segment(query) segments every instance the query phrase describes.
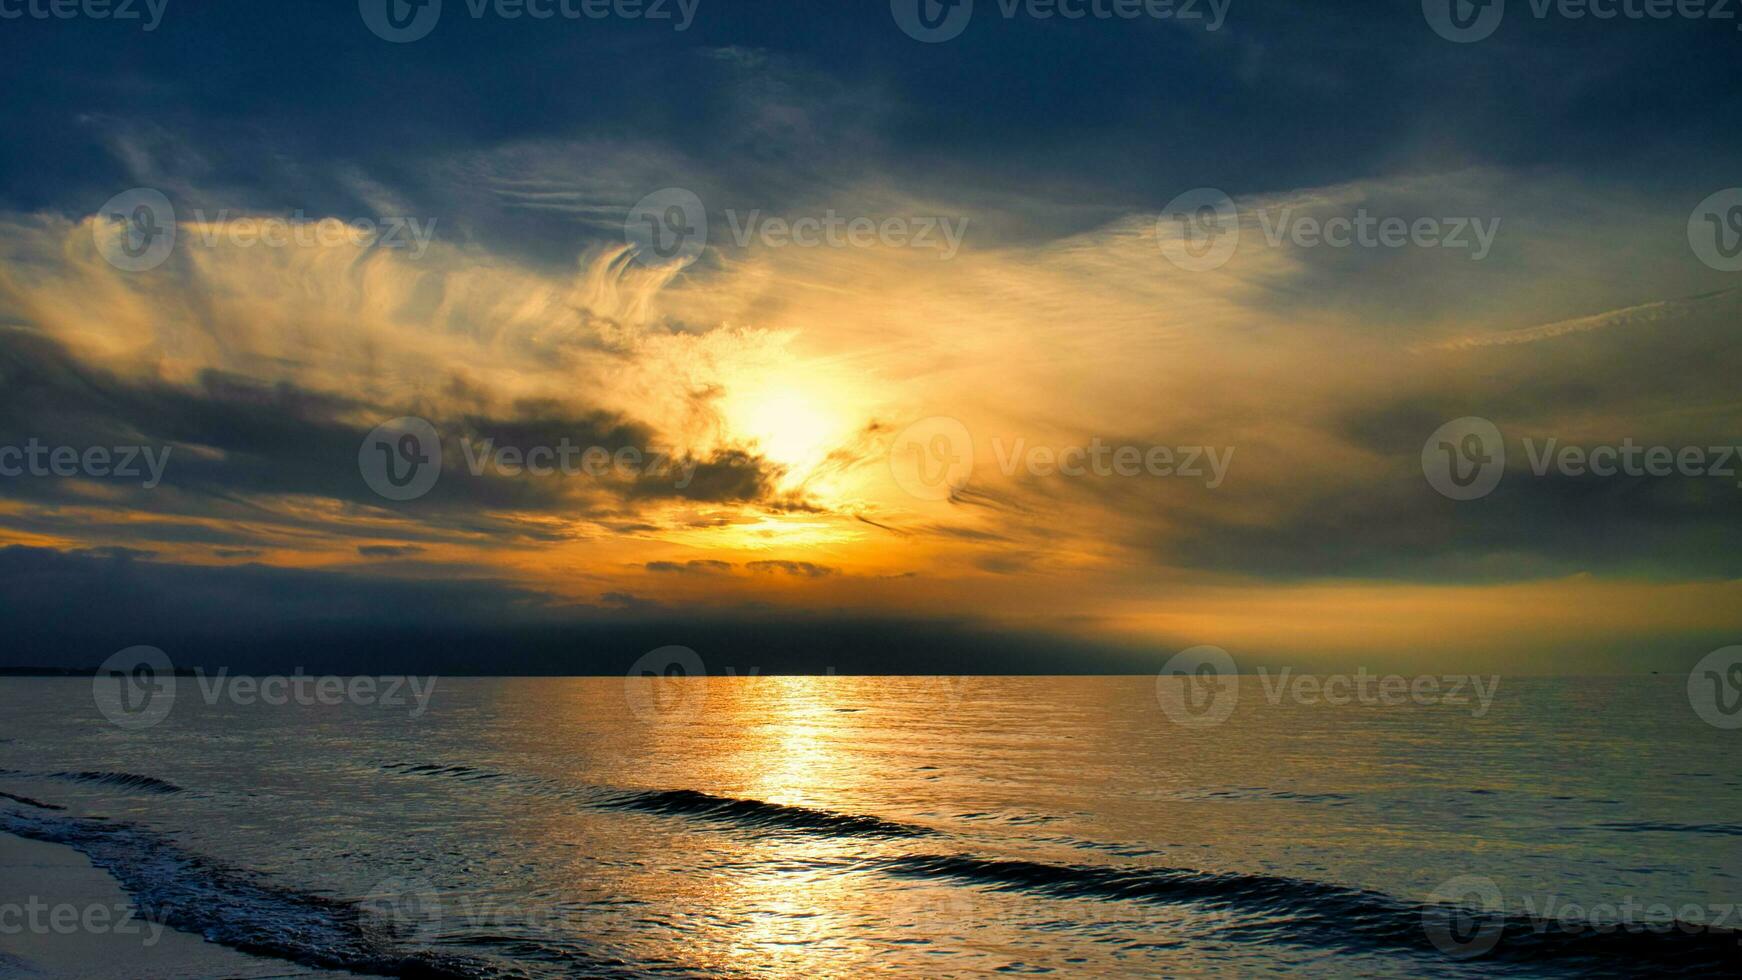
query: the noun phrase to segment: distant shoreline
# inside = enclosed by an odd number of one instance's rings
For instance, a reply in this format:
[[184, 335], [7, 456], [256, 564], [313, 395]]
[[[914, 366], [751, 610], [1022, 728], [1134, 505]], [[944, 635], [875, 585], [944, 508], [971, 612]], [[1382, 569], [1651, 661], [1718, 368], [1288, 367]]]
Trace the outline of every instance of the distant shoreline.
[[[0, 667], [0, 677], [55, 677], [92, 678], [98, 676], [100, 667], [64, 667], [26, 666], [24, 667]], [[189, 677], [198, 676], [194, 668], [178, 668], [173, 671], [174, 676], [184, 676]]]
[[[908, 672], [766, 670], [733, 672], [729, 669], [721, 674], [705, 673], [692, 676], [724, 680], [781, 677], [971, 677], [1014, 678], [1156, 678], [1156, 672], [1104, 671], [1058, 672], [969, 670]], [[358, 672], [306, 671], [310, 676], [355, 677], [424, 677], [496, 679], [622, 678], [634, 676], [616, 672], [489, 673], [469, 671], [427, 670], [423, 671], [362, 671]], [[1603, 673], [1506, 673], [1489, 670], [1478, 673], [1497, 673], [1509, 680], [1684, 676], [1686, 671], [1647, 670]], [[62, 667], [26, 666], [22, 667], [0, 667], [0, 678], [93, 678], [98, 676], [98, 667]], [[172, 676], [194, 678], [222, 673], [231, 678], [287, 676], [284, 671], [237, 670], [226, 667], [176, 667]], [[1378, 674], [1429, 675], [1446, 671], [1397, 669], [1372, 672]], [[1296, 676], [1327, 676], [1338, 671], [1296, 671]], [[1263, 670], [1239, 670], [1232, 676], [1259, 677]]]

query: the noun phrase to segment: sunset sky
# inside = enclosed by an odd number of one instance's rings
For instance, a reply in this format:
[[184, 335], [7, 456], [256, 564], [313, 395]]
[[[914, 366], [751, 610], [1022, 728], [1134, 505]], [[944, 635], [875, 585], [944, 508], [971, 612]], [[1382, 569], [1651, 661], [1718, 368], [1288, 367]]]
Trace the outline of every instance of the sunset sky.
[[[1689, 245], [1690, 214], [1711, 194], [1742, 183], [1742, 34], [1713, 22], [1555, 25], [1552, 35], [1520, 6], [1490, 40], [1457, 45], [1434, 35], [1414, 2], [1291, 10], [1235, 0], [1218, 31], [1172, 21], [1008, 20], [987, 0], [958, 39], [922, 45], [897, 27], [887, 3], [700, 5], [687, 31], [645, 22], [476, 19], [454, 0], [433, 33], [407, 44], [376, 38], [351, 5], [175, 4], [152, 32], [114, 22], [0, 23], [6, 140], [0, 147], [0, 446], [169, 447], [160, 485], [115, 477], [0, 476], [3, 664], [94, 663], [121, 646], [146, 642], [212, 662], [283, 653], [305, 639], [365, 667], [379, 644], [460, 661], [439, 637], [506, 637], [477, 668], [601, 669], [667, 642], [736, 664], [847, 671], [885, 667], [869, 639], [930, 641], [925, 658], [971, 650], [975, 669], [1150, 670], [1181, 647], [1210, 643], [1248, 662], [1505, 667], [1517, 673], [1672, 669], [1742, 635], [1742, 476], [1536, 476], [1522, 443], [1720, 447], [1742, 445], [1742, 275], [1705, 264]], [[670, 448], [692, 477], [470, 474], [463, 446], [550, 446]], [[1221, 477], [1005, 472], [1013, 448], [1090, 446], [1207, 447], [1226, 463]], [[1488, 497], [1452, 501], [1423, 477], [1422, 446], [1441, 424], [1470, 415], [1492, 420], [1506, 438], [1506, 476]], [[1363, 215], [1492, 227], [1490, 247], [1330, 247], [1266, 235], [1281, 222]], [[427, 419], [443, 439], [441, 479], [421, 498], [385, 500], [358, 471], [370, 430], [399, 416]], [[891, 240], [807, 247], [733, 234], [744, 222], [830, 215], [960, 227], [955, 252]], [[125, 272], [104, 256], [104, 202], [135, 187], [160, 190], [176, 209], [175, 251], [157, 268]], [[690, 190], [707, 210], [708, 246], [693, 263], [645, 261], [624, 232], [632, 207], [665, 187]], [[1239, 247], [1225, 265], [1195, 271], [1169, 260], [1168, 202], [1209, 186], [1238, 206]], [[973, 473], [941, 500], [903, 488], [900, 433], [941, 416], [972, 437]], [[251, 243], [248, 221], [405, 218], [434, 230], [426, 248]], [[538, 632], [536, 665], [514, 659], [529, 630]]]

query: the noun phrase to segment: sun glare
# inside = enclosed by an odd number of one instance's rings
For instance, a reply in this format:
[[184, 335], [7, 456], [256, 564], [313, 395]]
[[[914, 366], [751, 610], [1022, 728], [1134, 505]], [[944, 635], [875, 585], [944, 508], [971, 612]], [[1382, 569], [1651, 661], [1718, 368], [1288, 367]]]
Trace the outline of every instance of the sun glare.
[[755, 443], [756, 449], [768, 459], [787, 468], [789, 480], [799, 481], [826, 456], [842, 427], [842, 416], [819, 394], [795, 385], [776, 385], [752, 390], [728, 410], [728, 421], [735, 435]]

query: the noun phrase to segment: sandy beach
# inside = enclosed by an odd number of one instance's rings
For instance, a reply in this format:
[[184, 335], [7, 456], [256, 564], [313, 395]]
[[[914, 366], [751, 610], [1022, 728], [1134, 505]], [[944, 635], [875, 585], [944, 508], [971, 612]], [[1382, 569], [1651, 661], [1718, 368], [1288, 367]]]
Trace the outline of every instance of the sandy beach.
[[59, 980], [93, 980], [124, 977], [151, 980], [158, 978], [308, 978], [353, 976], [305, 969], [290, 963], [247, 955], [141, 918], [119, 883], [72, 848], [29, 840], [0, 832], [0, 978], [55, 978]]

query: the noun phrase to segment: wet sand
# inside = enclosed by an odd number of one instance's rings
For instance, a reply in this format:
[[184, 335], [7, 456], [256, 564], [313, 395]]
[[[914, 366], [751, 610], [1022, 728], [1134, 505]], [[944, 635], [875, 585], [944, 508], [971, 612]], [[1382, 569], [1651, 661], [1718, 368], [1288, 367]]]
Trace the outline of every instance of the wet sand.
[[0, 833], [0, 979], [109, 980], [118, 976], [148, 980], [175, 978], [336, 978], [356, 975], [314, 971], [287, 962], [251, 956], [140, 918], [131, 900], [112, 877], [94, 866], [75, 849]]

